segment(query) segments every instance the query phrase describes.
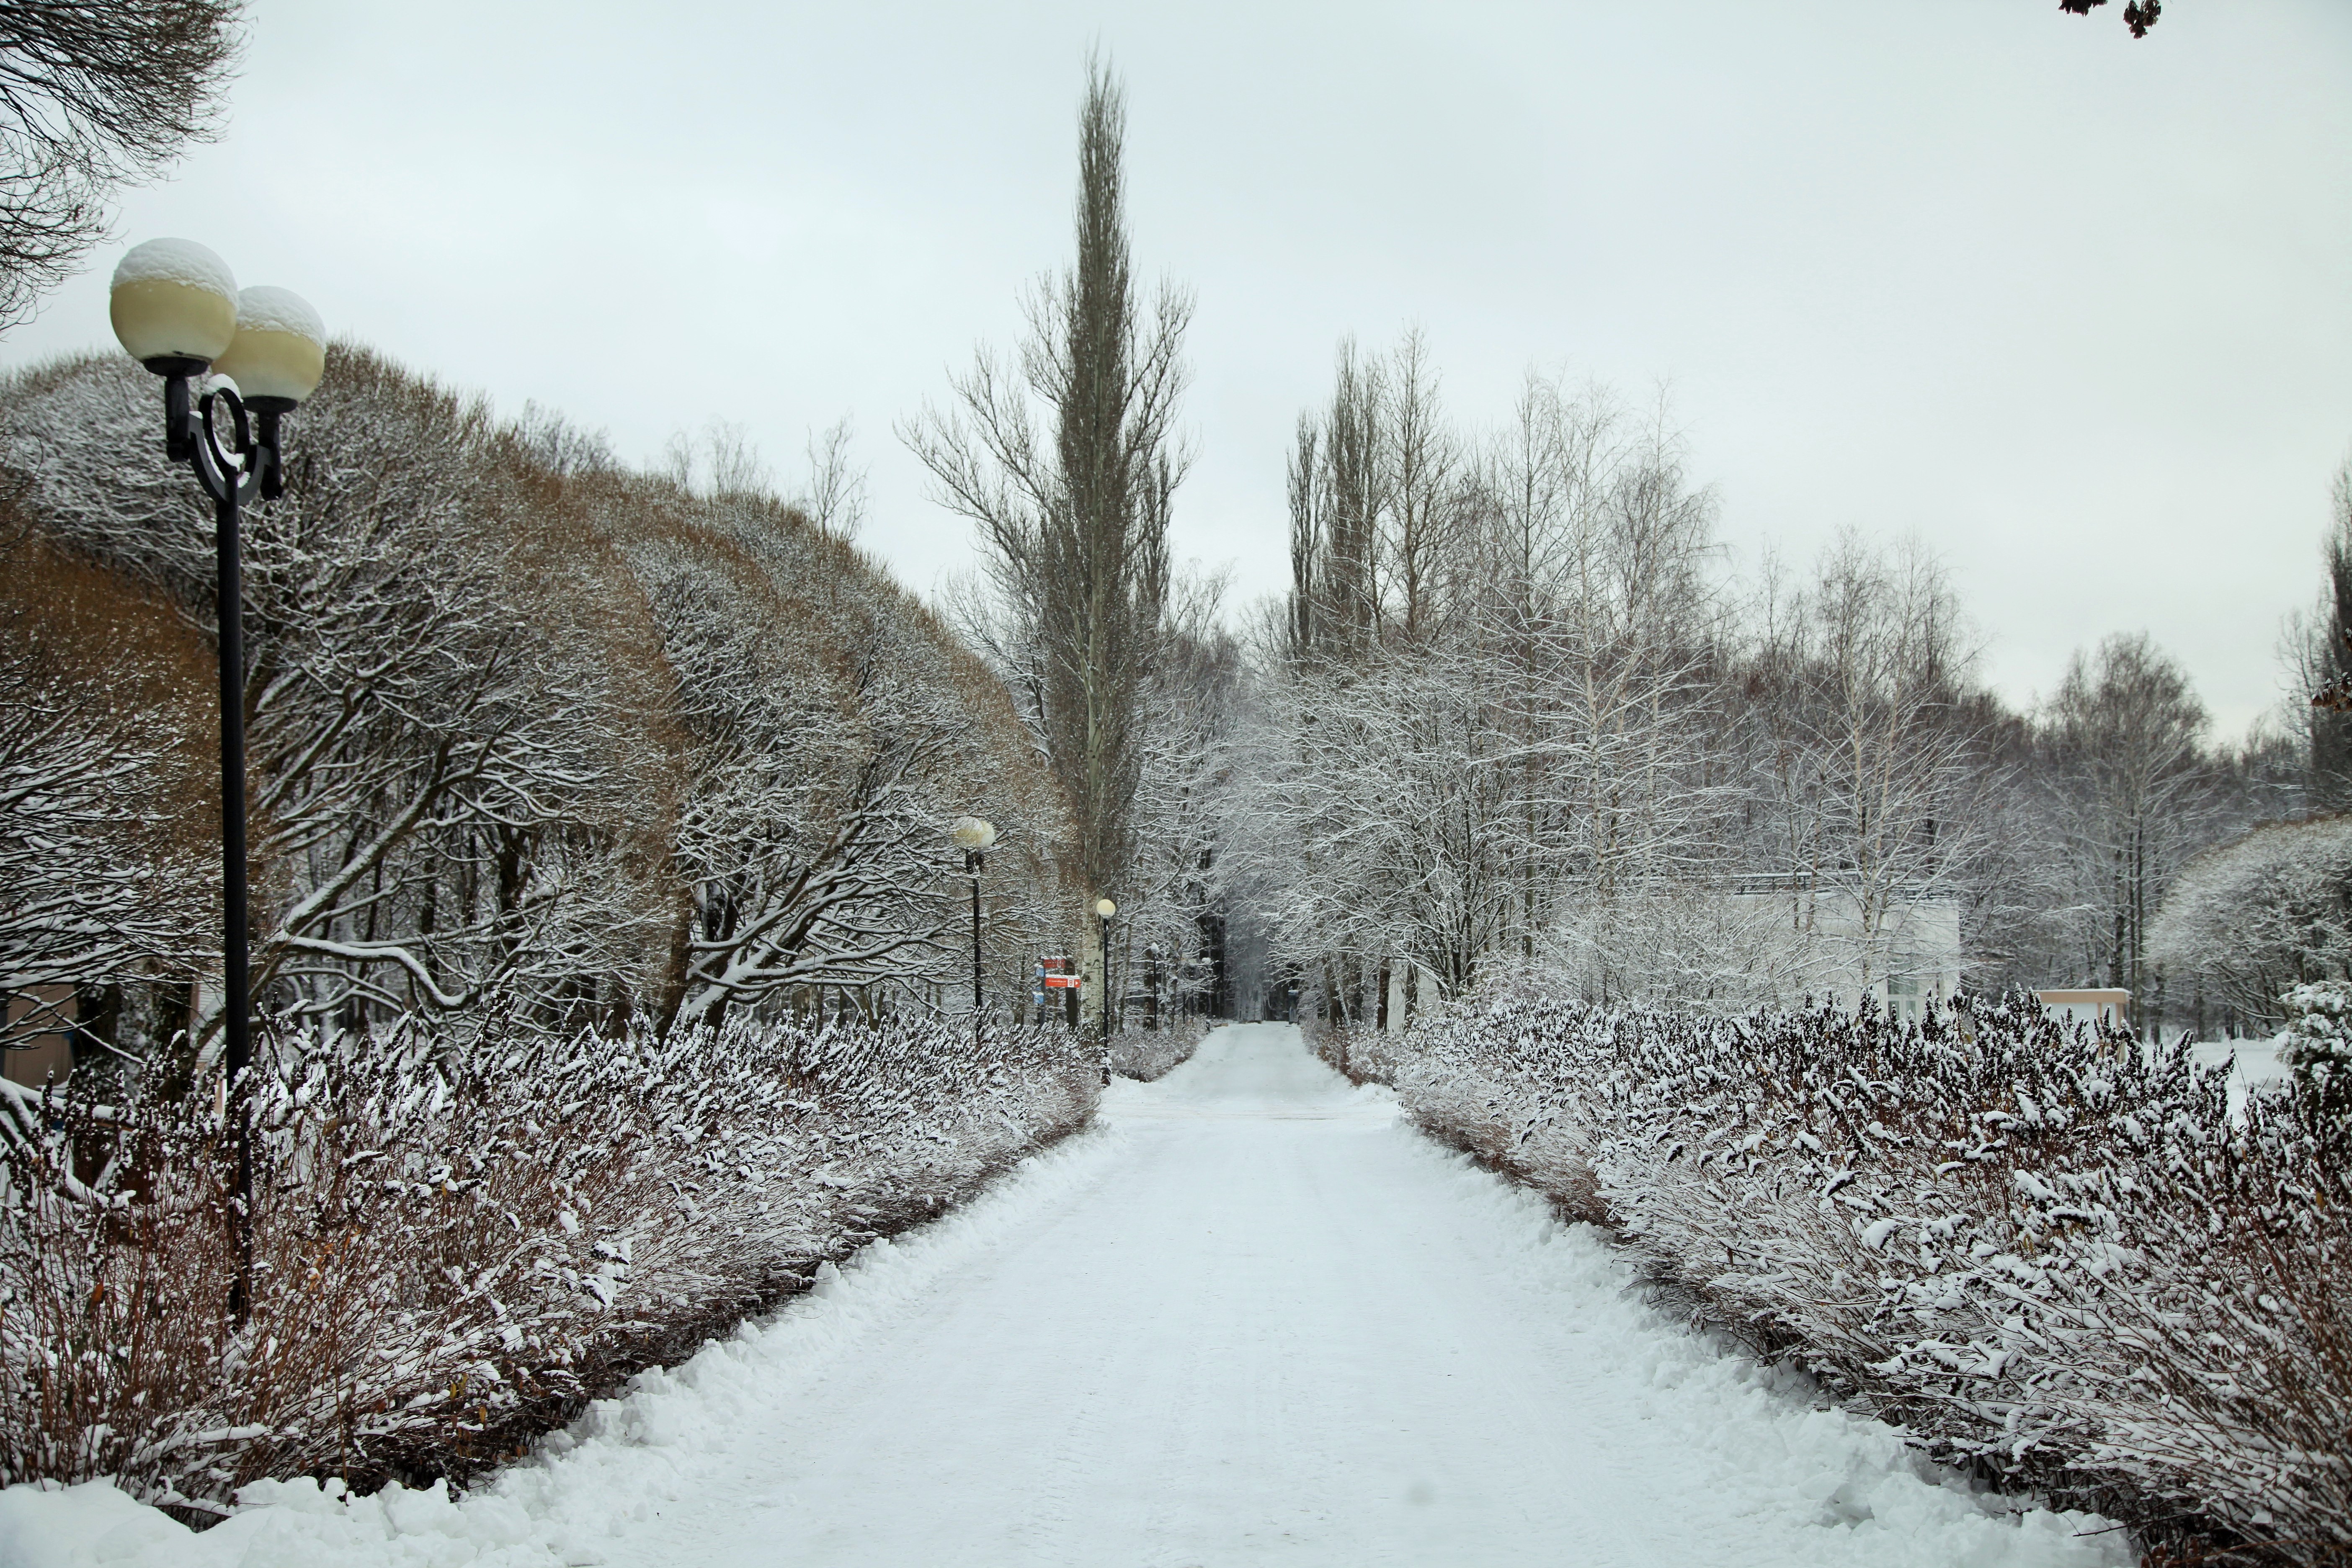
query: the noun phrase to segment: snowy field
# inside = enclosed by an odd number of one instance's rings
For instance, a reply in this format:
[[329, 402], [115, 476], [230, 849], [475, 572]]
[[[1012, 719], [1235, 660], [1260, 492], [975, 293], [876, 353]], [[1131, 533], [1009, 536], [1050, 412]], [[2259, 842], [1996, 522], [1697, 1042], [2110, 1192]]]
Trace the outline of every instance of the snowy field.
[[1584, 1568], [2127, 1564], [2133, 1554], [2101, 1521], [1979, 1496], [1916, 1459], [1887, 1428], [1811, 1405], [1801, 1389], [1681, 1330], [1637, 1299], [1607, 1244], [1402, 1125], [1386, 1089], [1354, 1089], [1311, 1058], [1291, 1027], [1223, 1028], [1161, 1083], [1115, 1085], [1098, 1127], [1037, 1158], [965, 1210], [826, 1272], [815, 1292], [668, 1372], [649, 1373], [477, 1495], [394, 1491], [348, 1502], [304, 1483], [248, 1488], [243, 1512], [199, 1537], [104, 1487], [0, 1492], [0, 1563], [257, 1568], [555, 1563], [754, 1565], [1573, 1563]]
[[2279, 1060], [2278, 1052], [2285, 1036], [2266, 1039], [2245, 1039], [2195, 1043], [2190, 1048], [2191, 1059], [2207, 1068], [2226, 1068], [2231, 1075], [2227, 1092], [2234, 1121], [2242, 1110], [2252, 1089], [2283, 1083], [2291, 1077], [2291, 1069]]

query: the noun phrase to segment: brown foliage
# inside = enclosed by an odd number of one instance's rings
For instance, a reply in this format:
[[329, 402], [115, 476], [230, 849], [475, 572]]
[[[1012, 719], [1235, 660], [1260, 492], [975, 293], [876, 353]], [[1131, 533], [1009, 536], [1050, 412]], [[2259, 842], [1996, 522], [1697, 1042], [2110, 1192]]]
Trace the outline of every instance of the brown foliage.
[[192, 847], [209, 845], [215, 837], [218, 811], [216, 665], [207, 640], [163, 595], [96, 563], [74, 556], [29, 531], [0, 523], [0, 618], [10, 626], [10, 674], [25, 686], [56, 695], [72, 691], [97, 711], [123, 716], [125, 735], [152, 755], [153, 829], [167, 842]]

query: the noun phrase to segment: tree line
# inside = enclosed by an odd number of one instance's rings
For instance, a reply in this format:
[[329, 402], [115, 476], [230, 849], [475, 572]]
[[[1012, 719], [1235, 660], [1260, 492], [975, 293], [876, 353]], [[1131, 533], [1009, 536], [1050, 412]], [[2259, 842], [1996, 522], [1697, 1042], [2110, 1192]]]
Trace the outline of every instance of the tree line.
[[[2217, 740], [2186, 671], [2147, 634], [2117, 634], [2075, 654], [2056, 689], [2031, 712], [2016, 711], [1984, 684], [1966, 610], [1929, 547], [1843, 533], [1810, 564], [1733, 571], [1667, 409], [1633, 407], [1606, 389], [1531, 373], [1500, 428], [1465, 431], [1448, 417], [1427, 345], [1412, 331], [1385, 354], [1341, 345], [1328, 404], [1301, 416], [1288, 464], [1290, 591], [1254, 627], [1261, 679], [1235, 784], [1234, 878], [1261, 906], [1286, 983], [1344, 1019], [1377, 1016], [1408, 986], [1426, 1004], [1516, 970], [1542, 969], [1594, 1001], [1733, 1009], [1908, 978], [1921, 967], [1919, 910], [1954, 910], [1969, 987], [2093, 985], [2131, 989], [2145, 1022], [2212, 1028], [2242, 1021], [2243, 996], [2210, 994], [2194, 965], [2155, 963], [2150, 944], [2165, 893], [2185, 863], [2212, 844], [2343, 798], [2347, 752], [2337, 716]], [[2337, 642], [2311, 637], [2305, 684], [2335, 674]], [[2352, 520], [2339, 486], [2338, 553]]]
[[[1059, 856], [1067, 814], [999, 686], [941, 620], [806, 510], [715, 465], [707, 479], [630, 470], [595, 440], [536, 412], [509, 422], [363, 350], [339, 346], [319, 395], [293, 419], [286, 495], [248, 515], [246, 616], [256, 994], [274, 1014], [352, 1027], [420, 1010], [465, 1029], [712, 1025], [742, 1009], [961, 1010], [970, 961], [961, 860], [942, 834], [956, 814], [984, 812], [1003, 834], [990, 861], [986, 934], [996, 996], [1013, 991], [1034, 950], [1068, 943]], [[19, 1033], [71, 1024], [95, 1060], [174, 1057], [170, 1077], [188, 1083], [217, 1021], [218, 786], [213, 754], [211, 519], [157, 440], [153, 378], [111, 356], [68, 361], [14, 375], [0, 390], [0, 461], [9, 476], [1, 573], [16, 633], [0, 650], [0, 791], [12, 814], [0, 867], [0, 968]]]

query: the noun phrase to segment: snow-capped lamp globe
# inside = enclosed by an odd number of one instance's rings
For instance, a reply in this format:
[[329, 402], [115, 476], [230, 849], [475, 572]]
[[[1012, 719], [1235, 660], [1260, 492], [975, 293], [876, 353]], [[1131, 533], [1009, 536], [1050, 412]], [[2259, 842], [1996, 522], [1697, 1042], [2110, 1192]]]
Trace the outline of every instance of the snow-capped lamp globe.
[[[256, 494], [271, 500], [283, 489], [278, 421], [310, 396], [323, 375], [324, 327], [315, 309], [293, 291], [271, 286], [238, 289], [229, 266], [213, 250], [192, 240], [162, 237], [135, 246], [122, 257], [112, 277], [109, 316], [125, 351], [165, 381], [166, 450], [172, 460], [190, 463], [215, 503], [227, 508]], [[191, 384], [208, 372], [226, 379], [197, 399]]]
[[132, 357], [160, 375], [183, 376], [201, 374], [234, 341], [238, 326], [238, 294], [233, 273], [219, 255], [194, 241], [169, 238], [146, 241], [129, 251], [119, 264], [110, 285], [110, 315], [117, 338]]
[[247, 406], [259, 413], [289, 413], [310, 397], [323, 375], [325, 346], [323, 323], [316, 311], [303, 298], [284, 288], [258, 286], [243, 289], [236, 297], [236, 331], [232, 340], [212, 363], [212, 371], [233, 380]]
[[[236, 1262], [228, 1303], [230, 1318], [242, 1328], [252, 1300], [250, 1118], [243, 1112], [251, 1092], [251, 1011], [245, 802], [244, 668], [239, 526], [243, 502], [282, 493], [281, 421], [314, 392], [324, 370], [323, 326], [307, 301], [281, 288], [238, 289], [227, 263], [207, 247], [184, 238], [144, 241], [125, 254], [112, 276], [109, 314], [118, 340], [131, 355], [164, 382], [165, 453], [191, 468], [215, 508], [219, 673], [222, 693], [224, 964], [222, 1063], [226, 1090], [238, 1108], [231, 1118], [239, 1145], [232, 1226]], [[196, 396], [193, 383], [209, 371], [226, 379]]]
[[968, 852], [982, 852], [992, 846], [997, 835], [992, 824], [976, 816], [965, 816], [956, 819], [950, 828], [950, 836], [955, 844]]
[[1117, 907], [1114, 901], [1107, 898], [1097, 900], [1094, 909], [1099, 918], [1108, 920], [1116, 915]]

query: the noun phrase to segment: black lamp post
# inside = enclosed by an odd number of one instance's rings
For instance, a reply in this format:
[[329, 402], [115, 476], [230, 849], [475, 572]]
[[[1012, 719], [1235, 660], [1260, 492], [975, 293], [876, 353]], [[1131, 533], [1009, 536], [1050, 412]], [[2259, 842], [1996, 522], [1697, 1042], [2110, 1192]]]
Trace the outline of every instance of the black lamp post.
[[1115, 902], [1108, 898], [1097, 900], [1095, 910], [1099, 921], [1100, 956], [1102, 989], [1098, 1011], [1102, 1046], [1102, 1082], [1107, 1088], [1110, 1080], [1111, 1022], [1111, 995], [1112, 986], [1110, 959], [1112, 921], [1118, 911]]
[[971, 880], [972, 949], [972, 1021], [976, 1046], [984, 1038], [984, 1002], [982, 985], [982, 915], [980, 879], [984, 868], [984, 853], [997, 837], [994, 827], [983, 819], [967, 816], [957, 819], [949, 831], [951, 840], [965, 850], [965, 871]]
[[[118, 338], [131, 355], [163, 380], [166, 456], [189, 465], [215, 507], [224, 879], [223, 1064], [236, 1155], [231, 1224], [236, 1258], [229, 1311], [240, 1327], [250, 1313], [252, 1279], [250, 1094], [251, 1033], [239, 508], [252, 498], [273, 499], [282, 492], [281, 421], [313, 392], [324, 370], [323, 328], [314, 310], [291, 291], [267, 287], [237, 290], [231, 271], [216, 254], [190, 241], [166, 239], [144, 243], [127, 253], [113, 276], [110, 315]], [[192, 383], [208, 371], [235, 382], [197, 395]]]

